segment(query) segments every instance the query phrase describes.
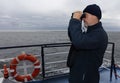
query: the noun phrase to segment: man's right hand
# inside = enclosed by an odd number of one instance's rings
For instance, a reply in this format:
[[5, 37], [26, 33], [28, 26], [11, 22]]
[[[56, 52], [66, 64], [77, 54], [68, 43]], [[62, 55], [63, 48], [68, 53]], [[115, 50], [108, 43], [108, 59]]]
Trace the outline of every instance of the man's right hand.
[[81, 11], [77, 11], [73, 13], [73, 18], [79, 20], [80, 20], [80, 16], [81, 17], [83, 13]]

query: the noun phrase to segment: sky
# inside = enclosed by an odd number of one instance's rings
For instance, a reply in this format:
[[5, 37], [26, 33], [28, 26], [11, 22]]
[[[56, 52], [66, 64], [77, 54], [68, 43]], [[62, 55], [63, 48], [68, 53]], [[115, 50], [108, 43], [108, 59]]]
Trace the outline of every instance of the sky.
[[56, 29], [58, 30], [67, 29], [67, 28], [71, 14], [72, 12], [77, 11], [82, 11], [87, 5], [92, 4], [96, 4], [100, 6], [103, 13], [103, 15], [101, 21], [103, 21], [104, 26], [109, 27], [116, 27], [116, 29], [120, 29], [120, 23], [119, 25], [120, 17], [120, 12], [119, 8], [120, 0], [0, 0], [0, 30], [32, 30], [37, 29], [35, 30], [46, 29]]

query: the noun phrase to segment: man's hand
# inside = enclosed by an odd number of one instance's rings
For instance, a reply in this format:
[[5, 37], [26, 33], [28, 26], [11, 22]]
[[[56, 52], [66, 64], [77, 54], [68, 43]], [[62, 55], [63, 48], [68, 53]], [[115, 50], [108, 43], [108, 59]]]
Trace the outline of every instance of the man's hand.
[[80, 20], [80, 16], [81, 17], [83, 13], [81, 11], [77, 11], [73, 13], [73, 18], [79, 20]]

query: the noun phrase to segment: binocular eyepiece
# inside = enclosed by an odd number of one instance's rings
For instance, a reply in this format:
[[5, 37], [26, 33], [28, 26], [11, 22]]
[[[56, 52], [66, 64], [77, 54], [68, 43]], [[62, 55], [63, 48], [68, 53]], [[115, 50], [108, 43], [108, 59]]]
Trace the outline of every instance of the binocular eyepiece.
[[80, 18], [81, 20], [86, 17], [85, 13], [84, 12]]
[[[81, 20], [86, 17], [85, 13], [84, 12], [80, 18], [80, 20]], [[73, 12], [71, 18], [73, 18], [73, 14], [74, 14]]]

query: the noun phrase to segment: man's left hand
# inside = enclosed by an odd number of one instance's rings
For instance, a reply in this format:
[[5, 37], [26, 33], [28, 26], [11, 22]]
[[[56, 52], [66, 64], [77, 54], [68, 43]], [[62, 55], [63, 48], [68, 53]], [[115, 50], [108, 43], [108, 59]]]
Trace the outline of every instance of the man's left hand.
[[73, 13], [73, 18], [78, 19], [76, 20], [80, 20], [81, 15], [82, 17], [82, 12], [81, 11], [77, 11]]

